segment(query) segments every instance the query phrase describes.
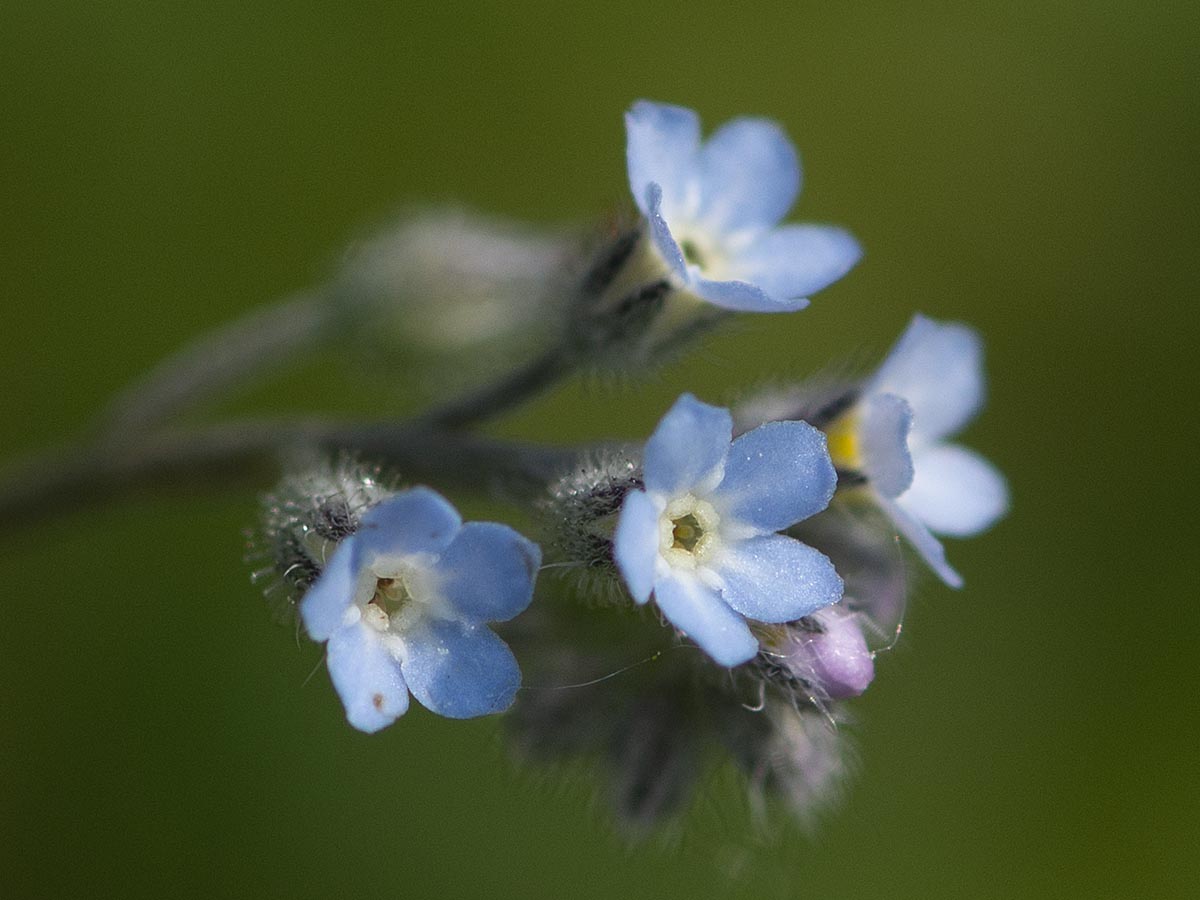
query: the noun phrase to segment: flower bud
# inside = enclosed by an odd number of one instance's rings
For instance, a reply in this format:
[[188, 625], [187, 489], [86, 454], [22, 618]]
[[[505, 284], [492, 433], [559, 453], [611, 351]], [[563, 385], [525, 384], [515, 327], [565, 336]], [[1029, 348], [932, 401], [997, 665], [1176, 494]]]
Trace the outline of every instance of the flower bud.
[[856, 615], [836, 608], [827, 608], [776, 631], [767, 641], [762, 652], [784, 678], [797, 681], [807, 686], [818, 700], [834, 700], [857, 696], [865, 691], [874, 677], [873, 654], [868, 647]]
[[319, 463], [285, 476], [276, 490], [262, 498], [262, 527], [251, 539], [248, 559], [266, 564], [252, 572], [254, 582], [267, 582], [263, 594], [276, 601], [278, 616], [285, 619], [293, 616], [299, 599], [319, 577], [339, 543], [357, 531], [362, 515], [390, 493], [390, 487], [380, 482], [378, 471], [346, 456], [333, 463]]
[[602, 371], [627, 371], [664, 364], [692, 338], [707, 331], [728, 317], [728, 311], [714, 307], [678, 288], [671, 271], [656, 251], [643, 223], [619, 230], [598, 249], [578, 291], [569, 319], [567, 340], [572, 353]]
[[612, 543], [617, 517], [627, 493], [642, 486], [641, 468], [632, 449], [609, 447], [601, 449], [553, 483], [541, 508], [544, 527], [550, 538], [548, 547], [555, 560], [584, 570], [614, 574]]
[[442, 400], [448, 391], [461, 389], [541, 353], [560, 340], [569, 298], [573, 289], [580, 240], [570, 230], [553, 231], [451, 207], [416, 210], [352, 245], [327, 288], [353, 352], [345, 357], [378, 383], [382, 379], [392, 382], [410, 401], [415, 393]]

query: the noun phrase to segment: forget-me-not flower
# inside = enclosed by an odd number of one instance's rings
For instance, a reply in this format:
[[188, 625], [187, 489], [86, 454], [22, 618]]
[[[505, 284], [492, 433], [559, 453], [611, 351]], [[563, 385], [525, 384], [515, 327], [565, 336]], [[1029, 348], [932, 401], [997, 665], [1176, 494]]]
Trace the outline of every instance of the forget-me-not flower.
[[507, 645], [484, 623], [508, 620], [528, 607], [542, 554], [537, 546], [507, 526], [488, 522], [463, 523], [455, 508], [429, 488], [414, 488], [389, 497], [365, 513], [357, 531], [339, 544], [323, 573], [300, 602], [300, 614], [311, 638], [327, 642], [327, 666], [350, 723], [361, 731], [377, 732], [407, 711], [410, 691], [428, 710], [452, 718], [466, 718], [504, 711], [511, 704], [521, 679], [519, 667]]
[[793, 146], [778, 124], [761, 118], [738, 118], [724, 124], [702, 144], [699, 119], [694, 110], [640, 100], [626, 114], [628, 175], [635, 202], [649, 224], [652, 240], [660, 256], [687, 290], [714, 305], [735, 311], [776, 312], [799, 310], [808, 304], [807, 296], [841, 278], [861, 257], [861, 249], [853, 237], [840, 228], [808, 224], [779, 225], [799, 194], [801, 178], [799, 161]]
[[962, 577], [947, 563], [943, 546], [934, 534], [958, 537], [972, 536], [993, 524], [1008, 509], [1008, 493], [1004, 477], [978, 453], [945, 441], [967, 425], [983, 404], [982, 340], [973, 329], [958, 323], [941, 324], [918, 314], [873, 376], [867, 382], [855, 404], [828, 428], [830, 450], [838, 467], [862, 472], [881, 506], [898, 529], [949, 586], [961, 587]]
[[779, 623], [795, 620], [840, 600], [843, 584], [826, 555], [778, 532], [826, 508], [835, 489], [836, 477], [822, 433], [804, 422], [770, 422], [732, 440], [732, 417], [727, 409], [710, 406], [685, 393], [667, 412], [646, 444], [644, 456], [644, 490], [630, 490], [623, 503], [614, 536], [614, 560], [634, 600], [643, 605], [652, 597], [665, 618], [722, 665], [733, 666], [752, 659], [760, 647], [746, 620]]

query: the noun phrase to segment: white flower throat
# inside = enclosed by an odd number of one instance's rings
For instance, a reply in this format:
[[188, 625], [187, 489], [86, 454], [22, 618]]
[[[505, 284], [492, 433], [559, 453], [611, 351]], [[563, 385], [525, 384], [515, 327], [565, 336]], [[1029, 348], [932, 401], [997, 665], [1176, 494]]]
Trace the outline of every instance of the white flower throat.
[[719, 540], [717, 529], [721, 519], [712, 504], [689, 493], [671, 502], [660, 517], [660, 555], [673, 566], [692, 569], [706, 561], [717, 547]]
[[729, 266], [729, 254], [720, 243], [698, 229], [690, 230], [680, 238], [678, 245], [687, 265], [696, 269], [706, 278], [720, 280], [734, 276]]
[[377, 579], [375, 593], [370, 602], [384, 610], [389, 615], [399, 612], [403, 606], [413, 599], [402, 577], [388, 578], [381, 578]]
[[373, 590], [365, 603], [360, 604], [362, 618], [367, 624], [380, 631], [402, 631], [425, 613], [437, 599], [420, 568], [389, 565], [369, 572], [374, 579]]

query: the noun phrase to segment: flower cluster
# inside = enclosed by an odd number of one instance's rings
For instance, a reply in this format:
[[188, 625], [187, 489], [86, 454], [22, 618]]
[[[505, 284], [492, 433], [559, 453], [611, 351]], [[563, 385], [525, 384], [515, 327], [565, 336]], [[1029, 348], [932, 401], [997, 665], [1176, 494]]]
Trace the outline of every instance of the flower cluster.
[[[917, 316], [877, 369], [860, 377], [783, 387], [725, 408], [680, 395], [648, 436], [563, 446], [509, 442], [480, 427], [577, 374], [614, 371], [627, 383], [738, 313], [796, 311], [851, 270], [862, 253], [854, 237], [836, 226], [782, 223], [801, 189], [798, 155], [778, 123], [756, 118], [734, 119], [703, 140], [696, 112], [642, 100], [626, 112], [629, 214], [593, 239], [455, 212], [423, 211], [356, 245], [327, 283], [203, 338], [118, 396], [87, 452], [68, 457], [68, 471], [7, 496], [76, 496], [146, 477], [244, 474], [284, 460], [291, 471], [265, 502], [254, 573], [324, 653], [328, 676], [353, 728], [378, 733], [407, 712], [412, 698], [431, 713], [456, 720], [508, 712], [504, 732], [523, 757], [541, 760], [587, 759], [597, 765], [620, 819], [643, 830], [682, 810], [709, 766], [732, 761], [757, 800], [781, 800], [804, 818], [835, 794], [846, 765], [845, 706], [876, 678], [876, 652], [898, 639], [908, 588], [904, 544], [955, 588], [964, 580], [947, 562], [941, 538], [976, 535], [999, 519], [1009, 505], [1005, 480], [984, 458], [950, 440], [979, 412], [983, 401], [982, 341], [973, 329]], [[421, 383], [449, 392], [443, 375], [508, 360], [513, 368], [416, 413], [401, 406], [375, 422], [303, 419], [166, 426], [223, 394], [261, 381], [302, 355], [362, 361], [368, 349], [374, 390], [386, 374]], [[452, 503], [475, 503], [486, 493], [537, 541], [500, 522], [464, 522]]]

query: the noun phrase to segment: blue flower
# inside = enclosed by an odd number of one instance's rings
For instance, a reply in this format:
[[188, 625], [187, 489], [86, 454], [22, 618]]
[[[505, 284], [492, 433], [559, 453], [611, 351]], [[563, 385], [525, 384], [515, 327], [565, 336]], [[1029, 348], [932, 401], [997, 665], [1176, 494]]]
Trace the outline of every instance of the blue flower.
[[506, 525], [484, 522], [463, 523], [457, 511], [441, 496], [428, 488], [416, 488], [391, 496], [366, 512], [356, 533], [340, 543], [321, 576], [302, 599], [299, 612], [311, 638], [327, 642], [327, 666], [350, 723], [362, 731], [377, 732], [407, 711], [410, 691], [428, 710], [452, 718], [468, 718], [502, 711], [510, 706], [521, 679], [519, 667], [507, 645], [483, 623], [512, 619], [529, 605], [541, 557], [539, 548]]
[[729, 121], [701, 145], [699, 119], [694, 110], [640, 100], [626, 113], [628, 174], [634, 199], [648, 223], [658, 253], [687, 290], [714, 305], [735, 311], [776, 312], [799, 310], [808, 304], [807, 296], [841, 278], [858, 260], [862, 253], [855, 239], [842, 229], [815, 225], [778, 225], [798, 196], [801, 178], [798, 158], [788, 138], [776, 123], [762, 119], [742, 118]]
[[941, 578], [952, 587], [961, 587], [963, 578], [947, 563], [943, 546], [934, 534], [966, 538], [987, 528], [1007, 511], [1009, 501], [1005, 479], [991, 464], [974, 452], [945, 440], [966, 426], [983, 404], [982, 342], [975, 331], [958, 323], [941, 324], [918, 314], [862, 391], [856, 403], [829, 427], [829, 446], [837, 467], [863, 472], [876, 499], [898, 529]]
[[822, 433], [803, 422], [772, 422], [732, 440], [732, 420], [729, 411], [705, 404], [685, 393], [666, 414], [647, 443], [644, 456], [644, 490], [630, 491], [623, 502], [614, 536], [614, 559], [635, 602], [645, 604], [652, 595], [663, 616], [722, 665], [733, 666], [753, 658], [760, 647], [746, 620], [779, 623], [795, 620], [840, 600], [843, 584], [827, 557], [799, 541], [776, 533], [826, 508], [837, 483]]

